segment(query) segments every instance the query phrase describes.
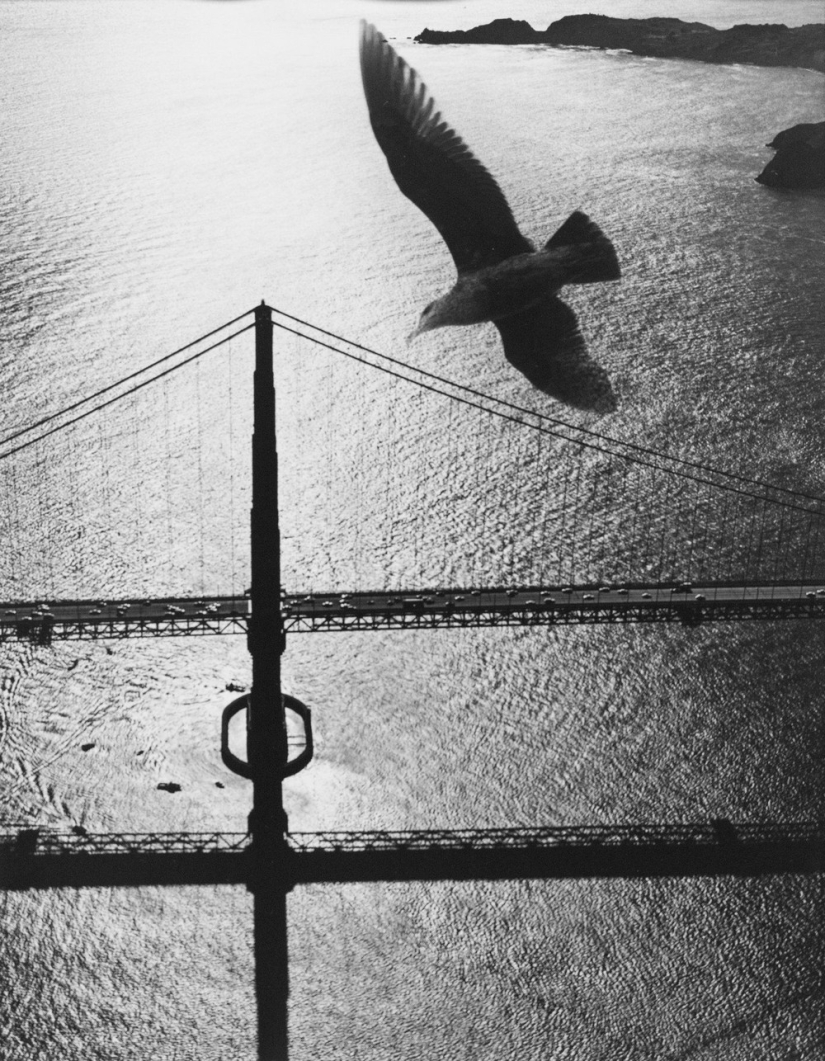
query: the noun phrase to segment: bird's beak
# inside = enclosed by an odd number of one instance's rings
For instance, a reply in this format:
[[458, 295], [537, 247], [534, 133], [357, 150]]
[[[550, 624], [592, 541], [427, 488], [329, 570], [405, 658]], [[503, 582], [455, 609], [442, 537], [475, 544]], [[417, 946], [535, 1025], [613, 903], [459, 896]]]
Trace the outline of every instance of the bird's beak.
[[416, 338], [422, 333], [423, 329], [420, 323], [407, 337], [406, 342], [408, 346], [415, 338]]

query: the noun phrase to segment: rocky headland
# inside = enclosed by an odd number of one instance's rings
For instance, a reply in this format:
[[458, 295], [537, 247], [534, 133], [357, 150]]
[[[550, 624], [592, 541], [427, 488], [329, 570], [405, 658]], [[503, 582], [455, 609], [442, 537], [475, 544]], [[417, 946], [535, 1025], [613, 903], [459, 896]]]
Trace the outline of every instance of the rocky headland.
[[755, 179], [768, 187], [806, 189], [825, 187], [825, 121], [817, 123], [801, 123], [779, 133], [767, 146], [776, 149], [776, 156]]
[[578, 46], [626, 50], [641, 56], [688, 59], [717, 63], [749, 63], [758, 65], [802, 67], [825, 72], [825, 24], [812, 24], [791, 28], [782, 24], [738, 25], [724, 31], [698, 22], [687, 22], [674, 18], [621, 19], [608, 16], [587, 14], [567, 16], [551, 23], [545, 31], [535, 30], [529, 23], [505, 18], [465, 31], [438, 31], [426, 29], [415, 38], [416, 42], [430, 44], [466, 43], [489, 44], [540, 44], [552, 46]]

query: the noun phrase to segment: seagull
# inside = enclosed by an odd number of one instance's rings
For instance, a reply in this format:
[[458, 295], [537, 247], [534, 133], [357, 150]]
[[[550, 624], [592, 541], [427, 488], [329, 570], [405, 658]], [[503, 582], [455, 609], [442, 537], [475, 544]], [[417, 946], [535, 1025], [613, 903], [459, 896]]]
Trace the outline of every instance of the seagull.
[[506, 359], [538, 389], [571, 406], [601, 413], [615, 410], [616, 401], [607, 373], [588, 354], [574, 311], [556, 296], [563, 285], [593, 283], [620, 279], [620, 269], [612, 243], [584, 213], [576, 210], [539, 250], [521, 233], [505, 197], [494, 178], [443, 118], [420, 76], [396, 53], [376, 27], [362, 20], [360, 42], [361, 71], [371, 126], [400, 191], [423, 211], [443, 237], [459, 273], [452, 289], [426, 306], [410, 339], [433, 328], [493, 321], [501, 336]]

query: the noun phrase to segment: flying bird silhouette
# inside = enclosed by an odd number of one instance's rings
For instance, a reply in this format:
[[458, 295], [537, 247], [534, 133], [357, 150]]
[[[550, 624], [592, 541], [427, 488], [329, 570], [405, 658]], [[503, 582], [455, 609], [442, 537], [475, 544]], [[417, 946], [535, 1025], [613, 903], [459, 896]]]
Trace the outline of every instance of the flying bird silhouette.
[[393, 49], [376, 28], [362, 20], [360, 44], [361, 71], [371, 125], [399, 189], [431, 220], [448, 246], [459, 275], [451, 290], [425, 307], [413, 336], [437, 327], [493, 321], [501, 336], [506, 359], [535, 386], [560, 401], [581, 408], [605, 413], [616, 408], [616, 400], [607, 374], [587, 353], [574, 311], [556, 296], [562, 286], [617, 280], [621, 273], [612, 243], [586, 215], [576, 210], [539, 251], [522, 235], [498, 183], [436, 110], [436, 103], [417, 74]]

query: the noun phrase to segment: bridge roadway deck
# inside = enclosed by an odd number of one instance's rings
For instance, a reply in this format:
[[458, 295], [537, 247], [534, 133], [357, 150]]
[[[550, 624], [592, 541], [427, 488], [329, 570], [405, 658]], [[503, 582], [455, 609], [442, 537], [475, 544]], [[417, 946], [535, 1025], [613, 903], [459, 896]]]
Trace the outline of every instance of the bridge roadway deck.
[[[546, 879], [606, 877], [640, 877], [820, 873], [825, 871], [825, 822], [735, 824], [719, 819], [705, 823], [567, 826], [503, 829], [288, 833], [285, 853], [288, 884], [382, 881]], [[35, 888], [137, 886], [173, 884], [247, 884], [251, 869], [249, 835], [237, 833], [61, 834], [39, 829], [26, 828], [0, 833], [0, 888], [15, 890]]]
[[[825, 618], [825, 585], [821, 581], [750, 585], [710, 583], [682, 584], [673, 582], [652, 584], [419, 590], [363, 593], [283, 594], [282, 603], [285, 630], [289, 633], [509, 626], [540, 626], [672, 622], [694, 625], [702, 622], [753, 619]], [[104, 639], [237, 633], [246, 632], [251, 606], [247, 597], [178, 597], [155, 599], [14, 602], [0, 603], [0, 642], [20, 640], [48, 643], [54, 640]]]

